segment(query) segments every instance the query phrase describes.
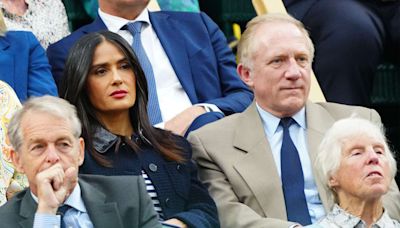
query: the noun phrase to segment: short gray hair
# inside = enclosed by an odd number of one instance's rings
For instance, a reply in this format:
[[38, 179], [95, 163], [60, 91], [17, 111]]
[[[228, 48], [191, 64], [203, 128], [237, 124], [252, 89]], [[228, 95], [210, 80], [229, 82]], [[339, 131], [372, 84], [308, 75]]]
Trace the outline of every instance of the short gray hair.
[[21, 127], [21, 122], [24, 116], [29, 112], [40, 112], [44, 113], [67, 120], [70, 124], [72, 129], [72, 133], [74, 137], [79, 138], [81, 134], [81, 124], [79, 119], [77, 115], [76, 108], [66, 100], [56, 97], [45, 95], [47, 96], [30, 98], [29, 100], [24, 103], [22, 109], [16, 111], [10, 121], [8, 128], [8, 135], [12, 146], [18, 153], [23, 143], [23, 135]]
[[247, 67], [252, 67], [252, 58], [255, 53], [258, 49], [257, 46], [260, 43], [255, 36], [258, 29], [261, 25], [276, 23], [287, 23], [295, 25], [301, 32], [304, 36], [307, 45], [309, 50], [311, 59], [313, 59], [314, 53], [314, 47], [312, 41], [309, 36], [308, 32], [302, 23], [291, 16], [287, 14], [275, 13], [266, 14], [257, 16], [247, 23], [246, 29], [241, 36], [238, 46], [237, 54], [238, 58], [238, 62], [242, 64]]
[[395, 159], [387, 143], [382, 124], [379, 126], [366, 119], [365, 119], [354, 116], [336, 121], [330, 129], [326, 133], [319, 147], [319, 152], [315, 161], [315, 166], [317, 169], [318, 174], [322, 181], [332, 192], [335, 195], [333, 190], [329, 187], [329, 179], [338, 171], [342, 156], [342, 148], [345, 139], [350, 139], [355, 136], [364, 134], [377, 140], [383, 144], [386, 156], [388, 160], [392, 179], [396, 174], [397, 168]]

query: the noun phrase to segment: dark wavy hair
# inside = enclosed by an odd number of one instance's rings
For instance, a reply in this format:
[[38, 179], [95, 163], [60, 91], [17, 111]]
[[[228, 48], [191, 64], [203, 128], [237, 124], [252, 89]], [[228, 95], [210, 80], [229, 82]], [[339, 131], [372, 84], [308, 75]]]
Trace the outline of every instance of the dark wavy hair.
[[[112, 166], [111, 162], [106, 159], [106, 157], [96, 151], [93, 145], [93, 136], [97, 126], [105, 127], [96, 116], [96, 110], [91, 103], [88, 96], [86, 88], [87, 79], [93, 62], [94, 52], [99, 45], [104, 42], [108, 42], [116, 46], [123, 54], [127, 59], [136, 78], [136, 99], [135, 103], [129, 110], [130, 118], [134, 132], [138, 134], [142, 140], [141, 141], [150, 145], [168, 159], [174, 161], [183, 162], [182, 152], [182, 148], [176, 144], [173, 134], [167, 131], [154, 128], [150, 123], [147, 112], [148, 92], [147, 82], [143, 71], [137, 58], [128, 42], [118, 34], [108, 31], [102, 31], [85, 35], [76, 42], [70, 50], [66, 61], [63, 78], [60, 87], [60, 96], [76, 106], [79, 117], [82, 123], [82, 135], [89, 151], [99, 164], [107, 167]], [[134, 149], [136, 153], [139, 148], [139, 144], [133, 140], [126, 140]]]

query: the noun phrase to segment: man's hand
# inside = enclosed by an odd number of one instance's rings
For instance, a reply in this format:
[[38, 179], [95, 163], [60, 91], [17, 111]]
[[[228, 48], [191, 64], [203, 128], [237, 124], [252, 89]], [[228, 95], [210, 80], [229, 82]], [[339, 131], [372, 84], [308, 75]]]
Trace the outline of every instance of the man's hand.
[[165, 125], [165, 129], [171, 131], [176, 134], [183, 136], [195, 118], [206, 112], [204, 108], [200, 106], [191, 106], [180, 113], [172, 119], [166, 122]]
[[62, 165], [58, 163], [44, 170], [37, 174], [36, 179], [37, 187], [38, 207], [37, 212], [40, 213], [52, 214], [56, 214], [58, 208], [65, 200], [73, 190], [76, 184], [78, 179], [77, 174], [77, 170], [74, 166], [69, 168], [64, 172]]

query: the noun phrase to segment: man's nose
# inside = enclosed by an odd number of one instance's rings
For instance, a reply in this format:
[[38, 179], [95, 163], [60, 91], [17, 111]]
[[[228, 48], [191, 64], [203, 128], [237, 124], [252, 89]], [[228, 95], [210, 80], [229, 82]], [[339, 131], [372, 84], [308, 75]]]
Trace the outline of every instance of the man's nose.
[[289, 79], [296, 79], [300, 77], [301, 75], [300, 67], [296, 61], [297, 60], [290, 58], [292, 59], [289, 59], [287, 71], [286, 70], [285, 77], [287, 77]]
[[53, 145], [49, 145], [47, 148], [47, 162], [51, 163], [52, 164], [53, 164], [59, 161], [60, 157], [59, 158], [58, 152], [55, 146]]

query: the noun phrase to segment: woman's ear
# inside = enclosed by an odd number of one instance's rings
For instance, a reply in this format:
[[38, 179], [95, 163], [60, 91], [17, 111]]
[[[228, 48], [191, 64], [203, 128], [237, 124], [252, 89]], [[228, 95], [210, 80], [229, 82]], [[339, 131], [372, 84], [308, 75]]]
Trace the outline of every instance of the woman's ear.
[[331, 175], [328, 182], [328, 186], [333, 189], [335, 189], [335, 187], [339, 186], [339, 181], [338, 183], [336, 175]]

